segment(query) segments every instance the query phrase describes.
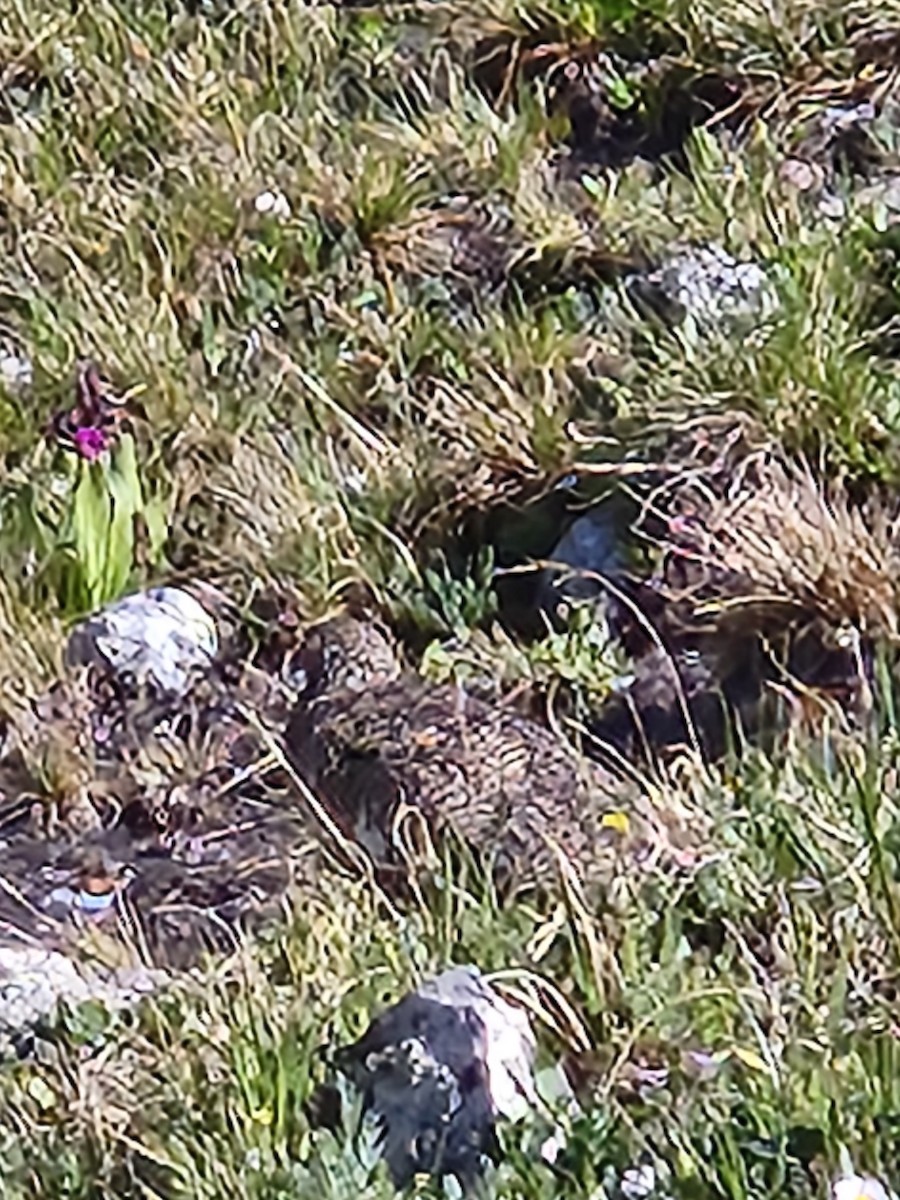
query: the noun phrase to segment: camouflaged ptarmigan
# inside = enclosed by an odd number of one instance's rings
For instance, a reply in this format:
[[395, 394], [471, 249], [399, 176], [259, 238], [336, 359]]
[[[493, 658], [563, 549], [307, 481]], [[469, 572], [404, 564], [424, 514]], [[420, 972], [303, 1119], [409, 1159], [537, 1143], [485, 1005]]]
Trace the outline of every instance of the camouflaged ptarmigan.
[[582, 761], [551, 731], [501, 704], [491, 704], [452, 685], [434, 685], [412, 673], [402, 672], [387, 635], [375, 625], [342, 616], [312, 628], [299, 654], [307, 678], [307, 692], [289, 722], [286, 735], [288, 753], [300, 775], [331, 808], [347, 834], [367, 847], [377, 862], [393, 861], [395, 819], [403, 807], [422, 816], [433, 835], [451, 831], [482, 859], [492, 861], [497, 877], [521, 886], [547, 880], [557, 872], [562, 856], [585, 877], [607, 873], [619, 852], [636, 835], [640, 824], [623, 819], [622, 809], [635, 816], [642, 802], [636, 788], [593, 763]]

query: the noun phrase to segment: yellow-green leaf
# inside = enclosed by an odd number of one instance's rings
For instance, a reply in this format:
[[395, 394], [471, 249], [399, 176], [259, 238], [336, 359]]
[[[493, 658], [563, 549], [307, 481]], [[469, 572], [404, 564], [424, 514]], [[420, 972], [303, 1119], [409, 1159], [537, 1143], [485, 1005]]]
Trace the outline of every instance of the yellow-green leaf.
[[29, 1096], [38, 1106], [43, 1111], [47, 1111], [56, 1105], [57, 1095], [41, 1076], [35, 1075], [29, 1082], [26, 1089]]
[[734, 1056], [746, 1066], [754, 1071], [764, 1072], [768, 1070], [768, 1066], [762, 1057], [756, 1052], [752, 1050], [740, 1047], [735, 1047], [732, 1052]]

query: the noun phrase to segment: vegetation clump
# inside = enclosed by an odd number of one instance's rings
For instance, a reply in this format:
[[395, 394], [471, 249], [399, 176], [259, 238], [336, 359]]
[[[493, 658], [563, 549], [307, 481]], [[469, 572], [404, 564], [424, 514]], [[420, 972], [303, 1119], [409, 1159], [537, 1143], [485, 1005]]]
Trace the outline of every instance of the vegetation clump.
[[[359, 1042], [376, 1013], [452, 967], [472, 964], [533, 1019], [537, 1072], [564, 1070], [566, 1094], [499, 1126], [482, 1186], [498, 1197], [838, 1197], [899, 1183], [896, 985], [900, 964], [896, 675], [900, 378], [897, 371], [898, 33], [891, 5], [593, 0], [492, 5], [100, 0], [89, 6], [20, 0], [0, 20], [0, 1099], [0, 1192], [11, 1197], [375, 1197], [395, 1194], [376, 1131], [336, 1082], [337, 1047]], [[362, 612], [396, 641], [386, 679], [359, 672], [315, 698], [314, 632]], [[190, 671], [153, 672], [135, 612], [177, 594], [206, 633]], [[345, 809], [375, 801], [378, 847]], [[440, 1194], [453, 1183], [403, 1172], [415, 1194]], [[496, 851], [541, 886], [507, 887]], [[127, 1004], [111, 1001], [116, 979], [129, 979]]]

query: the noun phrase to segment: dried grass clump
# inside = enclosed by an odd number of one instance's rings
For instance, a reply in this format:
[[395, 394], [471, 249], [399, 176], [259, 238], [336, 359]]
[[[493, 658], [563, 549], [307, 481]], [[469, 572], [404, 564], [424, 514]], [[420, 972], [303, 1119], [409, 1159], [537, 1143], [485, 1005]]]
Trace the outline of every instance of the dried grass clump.
[[512, 215], [499, 206], [476, 202], [462, 196], [432, 210], [417, 210], [404, 223], [376, 235], [374, 242], [386, 265], [412, 277], [441, 277], [461, 287], [477, 290], [484, 287], [499, 288], [504, 284], [511, 263], [522, 246], [522, 237], [514, 231]]
[[29, 709], [31, 699], [45, 691], [63, 672], [63, 654], [66, 638], [61, 622], [53, 616], [38, 617], [16, 597], [13, 584], [0, 580], [0, 720], [6, 718], [14, 722], [25, 711]]
[[675, 491], [668, 515], [662, 588], [678, 600], [688, 601], [698, 622], [744, 628], [748, 622], [765, 630], [793, 623], [800, 619], [818, 619], [837, 628], [851, 626], [866, 638], [897, 637], [900, 566], [896, 518], [876, 504], [855, 505], [841, 484], [825, 485], [817, 480], [809, 466], [790, 461], [768, 450], [747, 456], [724, 491], [719, 493], [700, 478]]
[[302, 558], [303, 547], [347, 538], [346, 517], [338, 500], [338, 466], [323, 460], [323, 473], [333, 469], [331, 493], [325, 500], [316, 492], [315, 481], [304, 476], [299, 465], [300, 455], [290, 435], [258, 431], [236, 437], [206, 438], [202, 434], [185, 439], [176, 462], [176, 545], [197, 559], [204, 576], [222, 585], [253, 575], [281, 574], [286, 563]]
[[39, 795], [48, 801], [47, 814], [62, 810], [84, 829], [96, 820], [85, 790], [93, 777], [94, 767], [86, 692], [82, 678], [66, 678], [63, 666], [65, 632], [59, 620], [48, 615], [40, 619], [18, 601], [10, 584], [0, 582], [0, 820], [6, 822], [22, 816]]

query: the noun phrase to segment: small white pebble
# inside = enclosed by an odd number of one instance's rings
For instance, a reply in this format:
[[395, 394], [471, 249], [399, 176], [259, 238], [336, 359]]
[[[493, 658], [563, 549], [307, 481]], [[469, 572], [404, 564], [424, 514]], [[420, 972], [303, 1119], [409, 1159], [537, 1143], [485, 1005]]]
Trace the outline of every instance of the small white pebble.
[[832, 1190], [832, 1200], [890, 1200], [889, 1193], [879, 1181], [872, 1177], [853, 1174], [838, 1180], [834, 1183]]
[[649, 1164], [627, 1168], [621, 1177], [621, 1192], [625, 1200], [645, 1200], [653, 1195], [656, 1185], [656, 1175], [653, 1167]]
[[541, 1159], [552, 1166], [557, 1160], [561, 1152], [565, 1149], [566, 1143], [566, 1139], [565, 1135], [561, 1129], [557, 1128], [540, 1146], [539, 1154]]
[[835, 220], [843, 219], [847, 213], [847, 204], [843, 198], [835, 194], [827, 193], [821, 198], [818, 204], [818, 210], [824, 217]]
[[3, 350], [0, 354], [0, 380], [7, 389], [12, 392], [19, 392], [27, 389], [33, 384], [33, 365], [30, 359], [22, 355]]
[[287, 219], [292, 215], [288, 199], [278, 190], [266, 190], [255, 196], [254, 205], [257, 214], [269, 216], [279, 219]]
[[840, 105], [830, 106], [825, 109], [820, 118], [823, 129], [832, 134], [844, 132], [856, 126], [868, 124], [876, 119], [877, 113], [874, 105], [871, 101], [848, 107]]
[[360, 494], [365, 490], [367, 479], [365, 471], [358, 468], [352, 468], [345, 472], [343, 480], [344, 486], [347, 491], [352, 494]]
[[76, 59], [75, 52], [72, 46], [59, 42], [53, 46], [53, 51], [59, 65], [63, 70], [68, 70], [75, 66]]

